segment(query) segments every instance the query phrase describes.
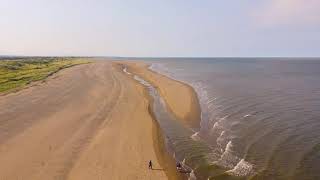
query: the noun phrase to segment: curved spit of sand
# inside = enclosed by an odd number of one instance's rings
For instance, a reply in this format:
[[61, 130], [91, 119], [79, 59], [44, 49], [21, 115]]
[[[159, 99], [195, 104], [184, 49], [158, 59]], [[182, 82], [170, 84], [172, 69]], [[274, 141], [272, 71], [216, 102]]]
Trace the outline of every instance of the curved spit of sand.
[[164, 75], [154, 72], [148, 68], [149, 64], [145, 62], [141, 61], [128, 61], [120, 63], [125, 64], [131, 72], [138, 75], [149, 82], [155, 87], [156, 87], [166, 102], [168, 108], [172, 113], [174, 115], [185, 124], [193, 128], [199, 128], [201, 119], [201, 111], [197, 95], [193, 88], [189, 85], [185, 83], [178, 81], [169, 78]]
[[[0, 179], [48, 180], [53, 179], [136, 179], [167, 179], [166, 174], [159, 165], [154, 147], [153, 129], [154, 124], [148, 112], [148, 101], [143, 92], [143, 88], [123, 73], [119, 71], [109, 62], [97, 62], [92, 64], [81, 65], [66, 69], [52, 76], [43, 84], [31, 87], [15, 93], [0, 97]], [[152, 158], [155, 168], [160, 170], [148, 170], [147, 163]]]

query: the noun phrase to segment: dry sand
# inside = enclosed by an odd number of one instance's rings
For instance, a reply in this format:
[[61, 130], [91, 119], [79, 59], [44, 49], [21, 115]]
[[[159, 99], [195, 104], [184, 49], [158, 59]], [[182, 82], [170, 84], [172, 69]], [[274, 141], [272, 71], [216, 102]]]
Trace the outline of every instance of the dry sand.
[[[91, 64], [81, 65], [63, 70], [49, 78], [45, 83], [25, 89], [21, 91], [0, 97], [0, 179], [11, 180], [21, 179], [26, 180], [74, 179], [78, 180], [111, 179], [168, 179], [157, 158], [161, 158], [156, 152], [154, 144], [157, 139], [154, 135], [154, 123], [148, 111], [148, 102], [143, 87], [118, 70], [108, 62], [97, 62]], [[148, 170], [147, 163], [150, 159], [154, 161], [154, 167], [159, 170]]]
[[201, 118], [201, 113], [200, 106], [198, 100], [197, 95], [193, 88], [187, 84], [169, 78], [161, 74], [152, 71], [148, 69], [149, 65], [144, 62], [138, 61], [126, 61], [121, 64], [125, 64], [131, 72], [137, 74], [143, 78], [148, 81], [156, 87], [166, 102], [170, 111], [180, 120], [184, 123], [190, 126], [195, 128], [199, 127]]

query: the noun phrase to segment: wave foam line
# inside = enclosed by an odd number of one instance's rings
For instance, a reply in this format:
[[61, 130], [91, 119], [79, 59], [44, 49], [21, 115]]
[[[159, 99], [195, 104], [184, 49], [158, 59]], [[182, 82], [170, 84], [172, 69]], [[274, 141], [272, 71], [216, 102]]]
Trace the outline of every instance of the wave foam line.
[[199, 141], [200, 139], [199, 133], [201, 132], [195, 132], [192, 136], [191, 134], [191, 138], [195, 141]]
[[248, 175], [252, 174], [253, 170], [253, 165], [243, 159], [241, 159], [237, 165], [232, 169], [227, 171], [227, 173], [235, 176], [250, 176]]

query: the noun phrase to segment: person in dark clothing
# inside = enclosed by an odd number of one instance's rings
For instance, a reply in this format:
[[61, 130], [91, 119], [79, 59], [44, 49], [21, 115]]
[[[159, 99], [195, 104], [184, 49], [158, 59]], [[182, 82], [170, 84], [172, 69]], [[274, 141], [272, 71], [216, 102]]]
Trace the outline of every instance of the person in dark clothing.
[[176, 165], [178, 168], [181, 168], [181, 165], [179, 161]]
[[176, 167], [178, 171], [182, 170], [182, 166], [180, 162], [177, 162]]
[[152, 161], [150, 159], [149, 164], [149, 169], [153, 169], [152, 165]]

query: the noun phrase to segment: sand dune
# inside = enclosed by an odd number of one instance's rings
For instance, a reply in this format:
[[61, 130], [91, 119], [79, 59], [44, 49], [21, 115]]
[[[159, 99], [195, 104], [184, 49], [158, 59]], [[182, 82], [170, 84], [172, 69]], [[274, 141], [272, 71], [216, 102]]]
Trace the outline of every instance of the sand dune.
[[[49, 78], [46, 83], [28, 88], [18, 92], [4, 96], [0, 96], [0, 179], [7, 179], [11, 180], [20, 179], [40, 180], [61, 179], [167, 179], [166, 175], [159, 165], [153, 144], [152, 130], [154, 125], [148, 111], [148, 102], [143, 93], [143, 88], [133, 81], [123, 73], [116, 70], [109, 62], [98, 62], [66, 69]], [[160, 170], [151, 171], [147, 169], [147, 163], [152, 158], [154, 166]]]

